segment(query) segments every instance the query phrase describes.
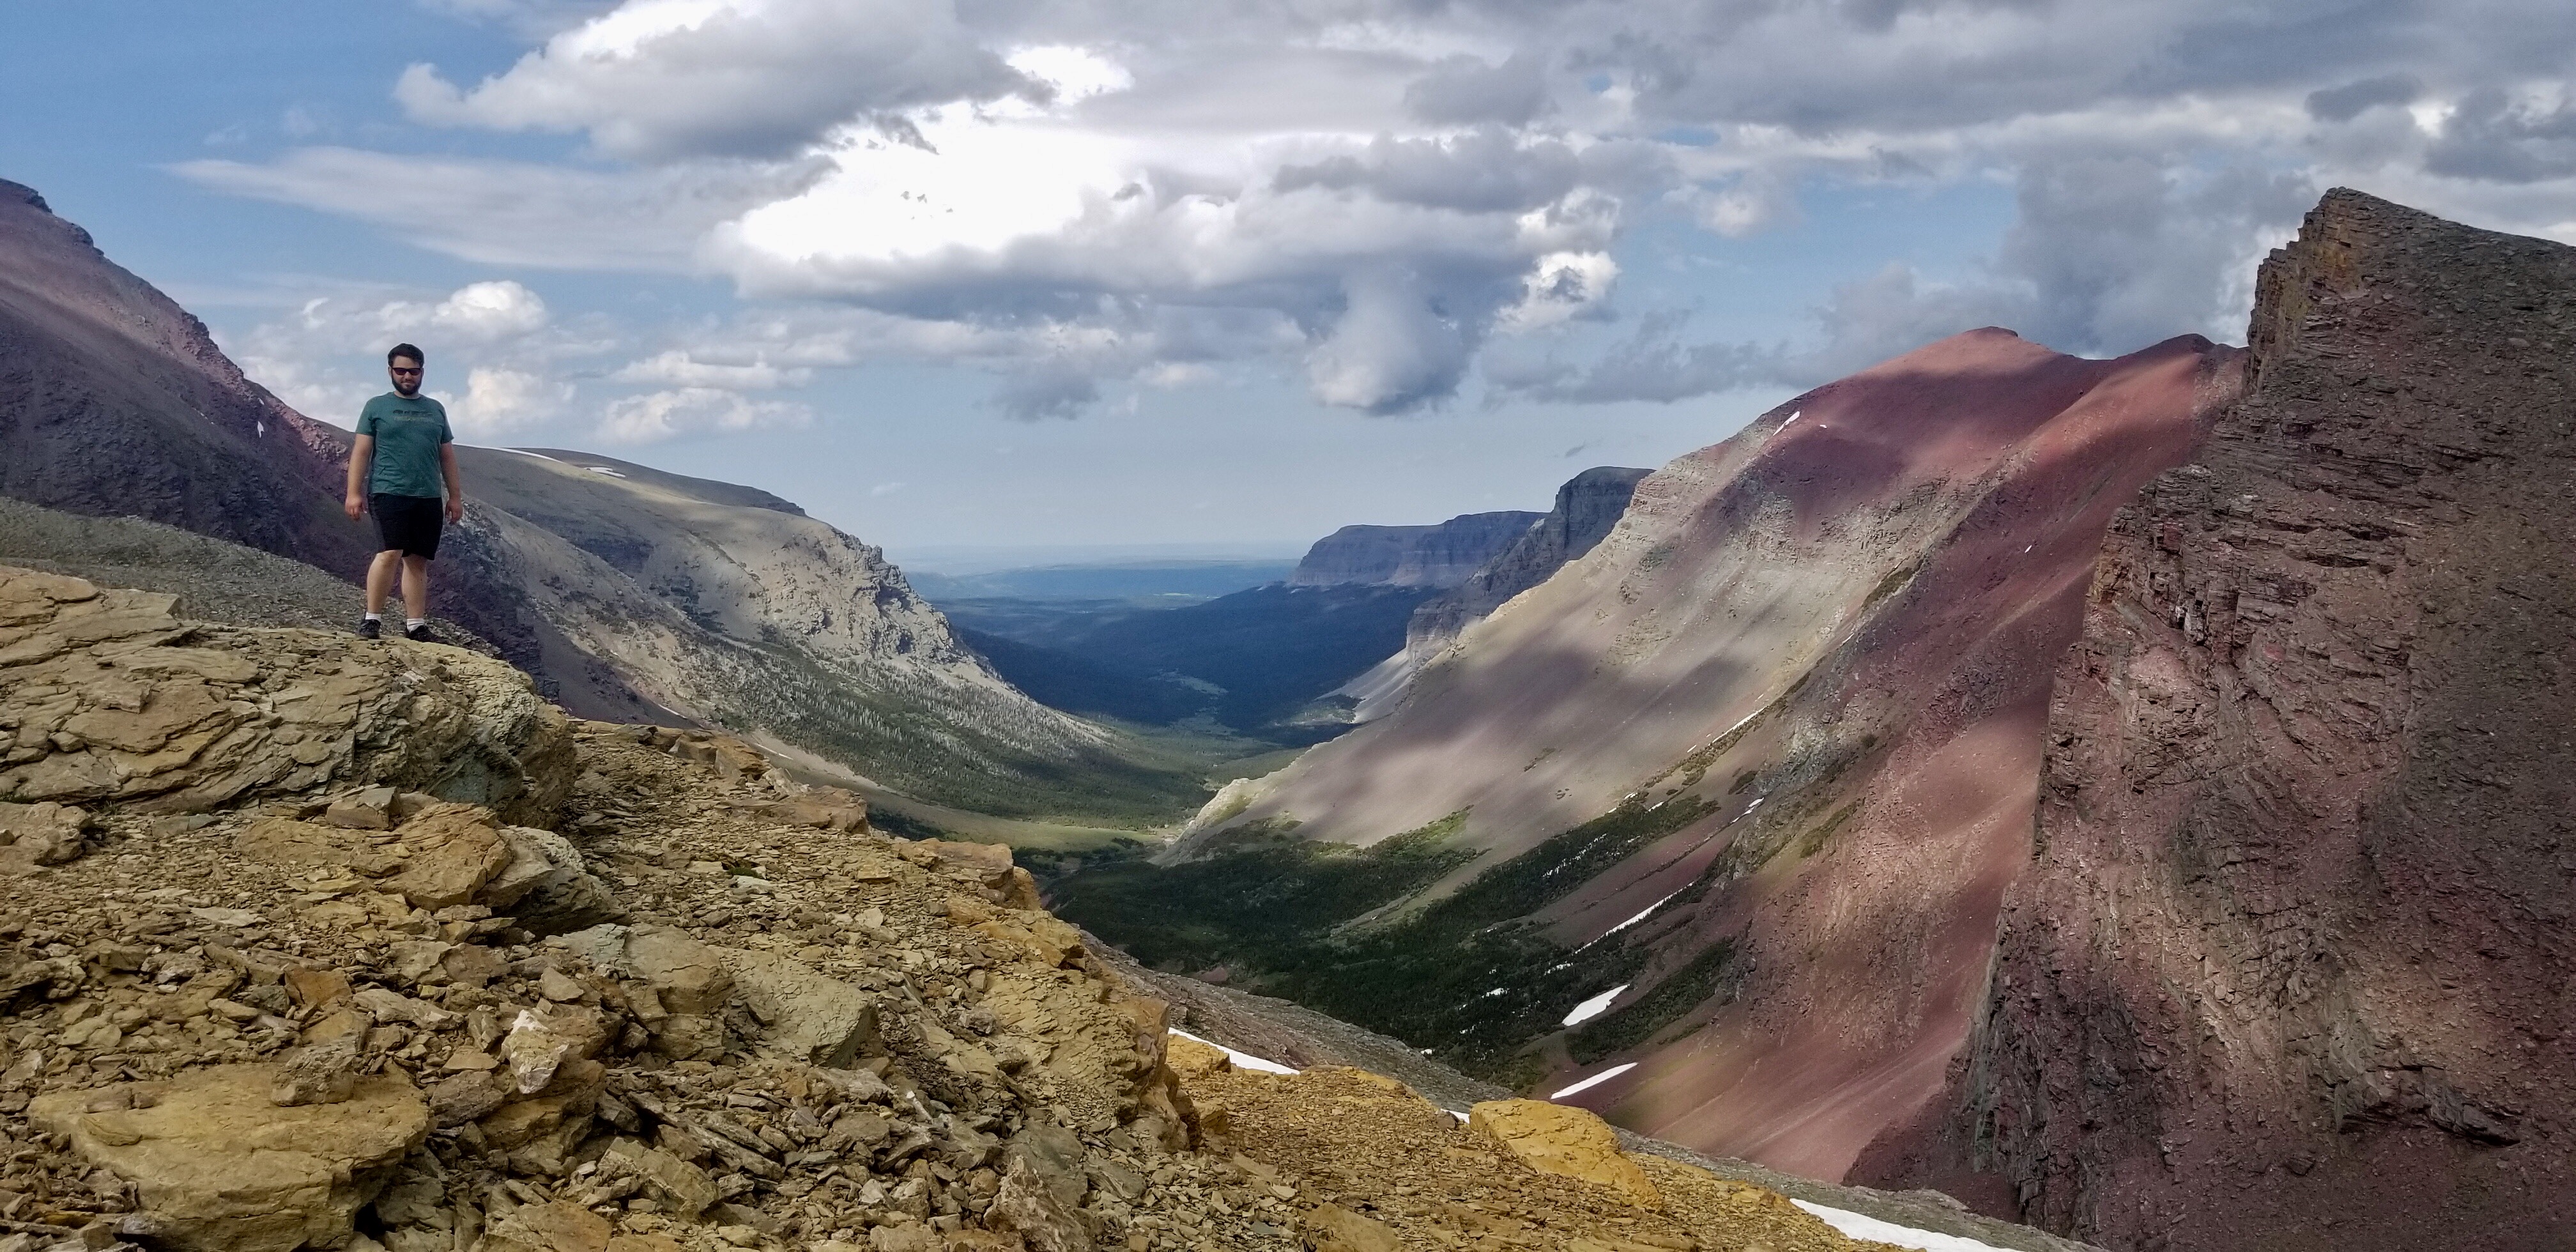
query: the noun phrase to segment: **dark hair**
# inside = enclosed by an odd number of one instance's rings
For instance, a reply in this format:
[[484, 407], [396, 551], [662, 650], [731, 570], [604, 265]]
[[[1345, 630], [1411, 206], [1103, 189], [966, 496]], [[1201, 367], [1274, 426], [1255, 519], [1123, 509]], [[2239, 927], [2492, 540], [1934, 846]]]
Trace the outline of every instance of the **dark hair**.
[[421, 349], [414, 345], [406, 342], [395, 345], [387, 354], [388, 366], [397, 358], [409, 357], [419, 364], [425, 365], [425, 356]]

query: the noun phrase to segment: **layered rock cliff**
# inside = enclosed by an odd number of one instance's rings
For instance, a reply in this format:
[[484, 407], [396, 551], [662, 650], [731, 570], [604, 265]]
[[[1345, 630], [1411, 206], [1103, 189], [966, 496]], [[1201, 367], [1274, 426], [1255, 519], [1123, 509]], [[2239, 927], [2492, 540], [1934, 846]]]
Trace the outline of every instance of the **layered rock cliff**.
[[[962, 646], [881, 553], [769, 494], [590, 456], [460, 449], [469, 513], [441, 551], [433, 608], [492, 644], [571, 709], [597, 718], [724, 726], [794, 748], [885, 786], [974, 807], [1017, 813], [1084, 812], [1104, 795], [1121, 815], [1194, 792], [1194, 780], [1137, 769], [1093, 726], [1030, 701]], [[373, 530], [338, 511], [348, 434], [294, 412], [241, 374], [194, 317], [101, 254], [79, 228], [52, 215], [33, 190], [0, 182], [0, 473], [0, 493], [76, 515], [141, 517], [305, 562], [343, 579], [356, 578], [372, 555]]]
[[1580, 558], [1607, 536], [1627, 509], [1637, 484], [1652, 471], [1608, 466], [1588, 469], [1559, 487], [1552, 509], [1514, 539], [1511, 544], [1457, 585], [1419, 607], [1408, 625], [1406, 652], [1427, 657], [1454, 640], [1465, 626], [1486, 616], [1514, 596], [1545, 581], [1567, 562]]
[[1580, 558], [1606, 537], [1630, 503], [1635, 487], [1650, 471], [1617, 467], [1595, 467], [1560, 486], [1552, 509], [1463, 581], [1416, 607], [1408, 620], [1405, 647], [1332, 693], [1353, 702], [1346, 716], [1352, 722], [1374, 721], [1401, 700], [1419, 670], [1470, 626], [1519, 593], [1542, 583], [1568, 562]]
[[1360, 584], [1405, 587], [1449, 588], [1458, 585], [1517, 540], [1541, 515], [1516, 510], [1462, 515], [1434, 525], [1412, 526], [1350, 525], [1316, 542], [1291, 574], [1287, 584], [1298, 587]]
[[2576, 515], [2576, 248], [2469, 229], [2351, 191], [2335, 191], [2261, 270], [2247, 391], [2194, 456], [2119, 515], [2092, 575], [2081, 641], [2058, 662], [2032, 863], [2005, 892], [1998, 953], [1971, 1046], [1920, 1123], [1882, 1139], [1858, 1172], [1879, 1179], [1995, 1179], [1994, 1200], [2034, 1221], [2124, 1248], [2562, 1248], [2576, 1235], [2576, 836], [2570, 826], [2576, 683], [2568, 652], [2576, 593], [2566, 549]]

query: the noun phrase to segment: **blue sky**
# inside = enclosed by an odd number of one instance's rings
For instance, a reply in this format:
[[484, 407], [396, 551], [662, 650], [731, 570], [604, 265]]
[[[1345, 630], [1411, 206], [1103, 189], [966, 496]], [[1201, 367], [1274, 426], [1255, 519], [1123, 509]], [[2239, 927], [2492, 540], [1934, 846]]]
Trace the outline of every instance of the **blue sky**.
[[1350, 522], [1423, 522], [1478, 509], [1542, 507], [1557, 482], [1592, 464], [1653, 465], [1717, 439], [1796, 390], [1963, 328], [2002, 323], [2063, 351], [2118, 353], [2185, 331], [2239, 339], [2253, 265], [2326, 185], [2350, 184], [2480, 224], [2576, 240], [2576, 22], [2561, 4], [1939, 2], [1444, 4], [1319, 0], [948, 5], [912, 0], [634, 0], [612, 5], [457, 0], [424, 5], [9, 5], [0, 56], [0, 176], [33, 185], [120, 261], [198, 312], [251, 374], [312, 415], [346, 424], [394, 337], [416, 339], [470, 441], [583, 448], [767, 488], [894, 552], [961, 545], [1203, 544], [1277, 552]]

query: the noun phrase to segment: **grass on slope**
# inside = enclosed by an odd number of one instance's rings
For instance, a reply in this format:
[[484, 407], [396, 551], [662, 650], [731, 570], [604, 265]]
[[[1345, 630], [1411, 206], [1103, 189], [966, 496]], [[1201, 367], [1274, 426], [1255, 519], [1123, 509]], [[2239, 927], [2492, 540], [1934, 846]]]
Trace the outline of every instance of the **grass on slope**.
[[[1486, 871], [1443, 899], [1356, 927], [1348, 923], [1423, 889], [1471, 856], [1449, 844], [1464, 813], [1362, 849], [1300, 840], [1281, 827], [1235, 833], [1208, 858], [1164, 868], [1131, 859], [1031, 862], [1047, 877], [1054, 907], [1153, 967], [1189, 971], [1223, 963], [1250, 975], [1262, 994], [1280, 995], [1427, 1049], [1466, 1072], [1506, 1080], [1517, 1077], [1515, 1054], [1530, 1041], [1554, 1032], [1573, 1003], [1635, 976], [1653, 954], [1618, 938], [1570, 952], [1525, 919], [1597, 874], [1705, 814], [1707, 803], [1685, 796], [1656, 807], [1627, 803]], [[1614, 1014], [1598, 1041], [1643, 1028], [1639, 1041], [1707, 997], [1688, 988], [1717, 979], [1727, 957], [1687, 965], [1663, 981], [1689, 979], [1670, 993], [1648, 992], [1655, 1009]]]

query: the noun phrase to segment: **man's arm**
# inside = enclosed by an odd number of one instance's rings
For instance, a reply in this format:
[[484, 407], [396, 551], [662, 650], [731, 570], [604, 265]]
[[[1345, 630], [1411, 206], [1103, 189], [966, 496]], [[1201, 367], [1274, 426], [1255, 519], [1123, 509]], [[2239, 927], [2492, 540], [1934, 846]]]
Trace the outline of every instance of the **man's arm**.
[[351, 520], [356, 521], [362, 516], [365, 505], [365, 497], [362, 490], [364, 477], [372, 455], [374, 439], [371, 435], [359, 434], [354, 437], [346, 477], [344, 511]]
[[454, 443], [440, 444], [440, 459], [446, 494], [445, 516], [448, 524], [460, 523], [464, 511], [460, 473], [457, 459], [454, 453]]

